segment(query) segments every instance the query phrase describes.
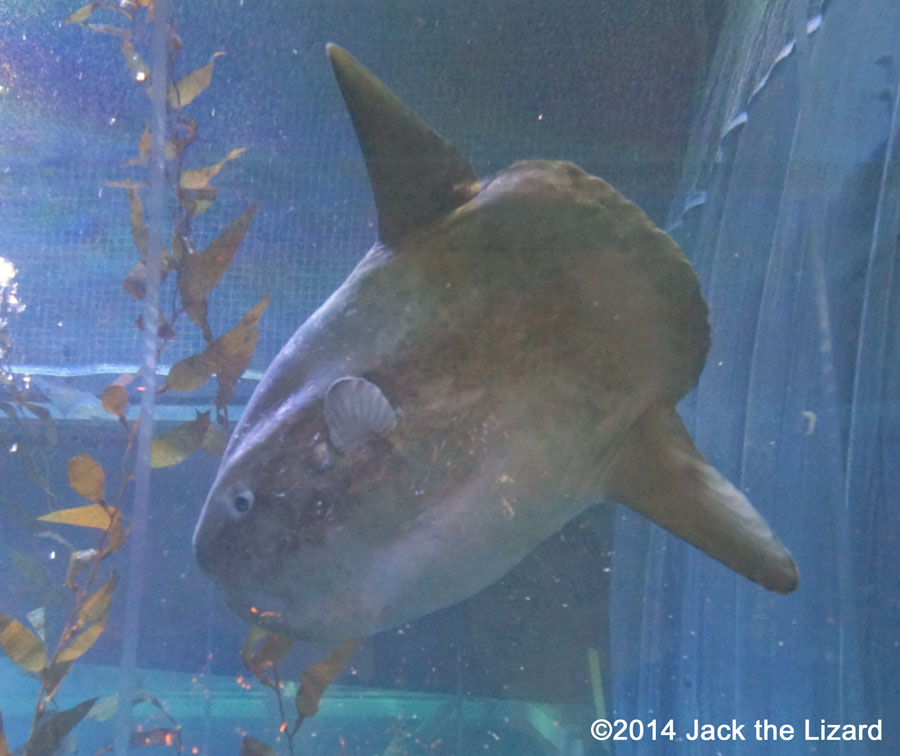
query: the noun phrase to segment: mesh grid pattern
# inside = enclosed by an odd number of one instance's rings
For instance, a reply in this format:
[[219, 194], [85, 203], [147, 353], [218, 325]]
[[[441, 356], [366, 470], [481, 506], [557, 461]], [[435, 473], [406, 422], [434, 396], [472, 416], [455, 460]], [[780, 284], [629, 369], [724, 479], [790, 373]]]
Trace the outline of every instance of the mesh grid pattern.
[[[268, 292], [271, 297], [250, 369], [261, 371], [305, 318], [335, 289], [375, 239], [375, 219], [364, 164], [324, 53], [324, 42], [331, 38], [345, 45], [465, 154], [483, 176], [523, 158], [566, 158], [609, 180], [646, 207], [629, 185], [653, 189], [665, 160], [655, 145], [626, 134], [614, 143], [598, 132], [601, 121], [572, 118], [572, 112], [597, 113], [604, 98], [590, 87], [604, 85], [605, 78], [591, 75], [600, 44], [582, 47], [583, 64], [574, 65], [570, 48], [580, 29], [603, 23], [579, 6], [576, 25], [550, 11], [467, 3], [432, 11], [413, 5], [358, 6], [358, 15], [342, 4], [266, 5], [238, 18], [232, 3], [174, 3], [184, 47], [176, 77], [205, 64], [216, 49], [228, 52], [217, 61], [211, 87], [187, 108], [199, 124], [199, 137], [186, 154], [187, 169], [213, 164], [237, 146], [248, 149], [212, 180], [220, 195], [209, 211], [195, 220], [192, 238], [202, 249], [251, 203], [258, 203], [257, 215], [227, 274], [208, 300], [212, 332], [220, 336]], [[0, 115], [0, 254], [17, 265], [20, 296], [28, 308], [11, 327], [13, 363], [43, 366], [74, 375], [94, 372], [104, 364], [137, 364], [141, 337], [134, 324], [141, 307], [122, 288], [122, 281], [138, 257], [130, 233], [127, 195], [106, 182], [145, 178], [140, 169], [125, 169], [150, 114], [146, 95], [128, 79], [116, 40], [58, 24], [60, 5], [38, 1], [0, 28], [0, 55], [11, 64], [0, 72], [7, 107]], [[160, 363], [169, 365], [205, 347], [198, 330], [183, 315]], [[173, 276], [161, 291], [164, 313], [173, 311]], [[385, 38], [371, 39], [371, 23], [380, 24]]]
[[[130, 154], [128, 145], [98, 143], [90, 154], [56, 140], [40, 147], [52, 152], [37, 164], [28, 159], [14, 168], [15, 184], [22, 187], [19, 197], [13, 196], [13, 181], [7, 184], [2, 211], [6, 254], [18, 266], [20, 286], [27, 308], [17, 324], [15, 358], [20, 363], [61, 366], [74, 373], [89, 372], [102, 363], [126, 363], [139, 353], [140, 337], [133, 323], [141, 308], [120, 286], [137, 257], [128, 222], [128, 200], [124, 191], [106, 185], [123, 174], [118, 154]], [[353, 139], [334, 140], [331, 120], [315, 116], [304, 127], [304, 138], [292, 149], [290, 162], [272, 146], [260, 145], [226, 166], [215, 182], [221, 197], [207, 213], [194, 220], [193, 237], [199, 248], [207, 245], [249, 202], [258, 202], [258, 213], [226, 276], [209, 298], [210, 321], [216, 336], [233, 326], [242, 314], [268, 292], [273, 299], [263, 319], [254, 367], [263, 367], [306, 316], [333, 291], [374, 240], [376, 225], [363, 162]], [[168, 345], [162, 361], [170, 364], [205, 347], [198, 331], [182, 316], [176, 329], [179, 337]], [[164, 283], [161, 303], [168, 315], [175, 301], [174, 275]], [[474, 153], [488, 153], [491, 139], [484, 145], [466, 144]]]

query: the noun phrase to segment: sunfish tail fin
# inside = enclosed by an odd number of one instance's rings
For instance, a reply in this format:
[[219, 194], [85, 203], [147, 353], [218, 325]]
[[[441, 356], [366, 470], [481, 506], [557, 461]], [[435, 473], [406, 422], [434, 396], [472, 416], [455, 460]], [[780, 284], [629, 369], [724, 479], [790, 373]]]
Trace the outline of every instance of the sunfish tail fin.
[[788, 594], [798, 586], [799, 572], [792, 558], [765, 521], [744, 496], [709, 464], [697, 449], [674, 408], [658, 405], [642, 416], [626, 437], [613, 462], [611, 473], [605, 481], [608, 494], [765, 588]]

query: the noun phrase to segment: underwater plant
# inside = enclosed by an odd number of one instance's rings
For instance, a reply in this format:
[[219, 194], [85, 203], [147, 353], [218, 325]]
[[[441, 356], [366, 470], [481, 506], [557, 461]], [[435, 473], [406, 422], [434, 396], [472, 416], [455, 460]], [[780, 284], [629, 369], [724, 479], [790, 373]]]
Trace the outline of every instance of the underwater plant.
[[[221, 455], [228, 424], [227, 408], [237, 382], [248, 365], [257, 342], [259, 321], [268, 303], [268, 295], [246, 313], [232, 329], [216, 338], [207, 318], [207, 298], [225, 274], [255, 215], [253, 204], [203, 249], [194, 240], [192, 222], [212, 205], [218, 190], [210, 183], [226, 163], [239, 157], [246, 148], [231, 149], [216, 165], [187, 169], [185, 155], [199, 133], [198, 121], [184, 111], [210, 84], [216, 60], [225, 53], [216, 51], [208, 63], [176, 79], [172, 75], [183, 46], [172, 21], [168, 27], [168, 48], [165, 149], [166, 179], [173, 205], [171, 242], [161, 250], [161, 278], [171, 275], [177, 280], [170, 313], [159, 313], [157, 358], [176, 335], [175, 327], [183, 313], [201, 332], [207, 348], [174, 365], [162, 390], [191, 391], [216, 375], [216, 425], [207, 412], [158, 436], [151, 447], [151, 467], [177, 465], [199, 448]], [[126, 433], [119, 491], [111, 501], [105, 494], [106, 474], [98, 462], [83, 453], [68, 461], [68, 480], [72, 489], [90, 503], [60, 510], [46, 473], [46, 455], [21, 454], [29, 476], [56, 506], [38, 519], [40, 526], [67, 525], [101, 532], [98, 540], [91, 547], [73, 546], [62, 534], [46, 530], [36, 534], [55, 539], [70, 551], [62, 590], [45, 568], [20, 555], [18, 571], [39, 570], [56, 597], [69, 603], [66, 618], [53, 643], [47, 642], [51, 627], [43, 607], [28, 614], [31, 629], [13, 617], [0, 613], [0, 647], [25, 675], [37, 678], [40, 684], [31, 730], [23, 749], [25, 756], [49, 756], [66, 746], [71, 731], [83, 718], [110, 719], [117, 707], [117, 696], [88, 699], [65, 711], [55, 707], [55, 697], [72, 664], [92, 647], [105, 629], [119, 574], [106, 567], [106, 558], [123, 547], [130, 533], [122, 515], [125, 493], [135, 474], [127, 470], [139, 423], [125, 419], [130, 401], [128, 388], [141, 373], [116, 378], [103, 392], [102, 407], [119, 419]], [[79, 25], [94, 33], [117, 38], [130, 78], [149, 92], [152, 71], [139, 50], [145, 43], [155, 10], [153, 0], [138, 0], [128, 3], [90, 2], [67, 16], [66, 25]], [[55, 425], [48, 413], [3, 365], [9, 344], [5, 318], [0, 325], [0, 382], [4, 391], [0, 409], [16, 422], [21, 436], [31, 440], [22, 451], [47, 448], [56, 442]], [[140, 193], [148, 184], [136, 178], [107, 182], [127, 193], [131, 232], [138, 258], [123, 281], [123, 288], [137, 301], [146, 297], [150, 237]], [[172, 726], [132, 732], [130, 747], [163, 745], [182, 750], [179, 726], [154, 696], [139, 692], [131, 703], [148, 702], [164, 713]], [[151, 135], [146, 127], [137, 142], [137, 155], [126, 162], [125, 168], [139, 168], [150, 163]], [[15, 502], [2, 502], [36, 530], [34, 518]], [[111, 14], [126, 24], [93, 23], [100, 12]], [[0, 715], [0, 756], [10, 755]], [[136, 318], [136, 328], [145, 329], [143, 317]], [[40, 422], [39, 431], [34, 431], [34, 417]]]
[[[44, 398], [40, 392], [34, 390], [29, 379], [14, 374], [9, 365], [9, 359], [14, 347], [12, 332], [12, 322], [27, 308], [19, 296], [16, 267], [6, 258], [0, 257], [0, 409], [13, 424], [13, 433], [0, 432], [0, 445], [16, 454], [22, 465], [25, 475], [42, 490], [48, 503], [55, 501], [56, 496], [48, 482], [48, 451], [56, 444], [56, 430], [48, 411], [38, 403]], [[2, 498], [3, 507], [19, 519], [27, 517], [15, 503]]]
[[[31, 629], [8, 614], [0, 613], [0, 648], [24, 674], [37, 677], [40, 683], [30, 733], [24, 748], [25, 756], [47, 756], [57, 752], [73, 727], [91, 712], [98, 700], [94, 697], [66, 710], [49, 710], [55, 695], [72, 664], [93, 646], [105, 628], [118, 575], [114, 570], [98, 588], [102, 563], [125, 543], [128, 533], [119, 514], [128, 479], [124, 478], [114, 505], [107, 504], [103, 469], [88, 455], [78, 455], [68, 461], [68, 479], [73, 490], [91, 503], [83, 506], [53, 511], [33, 519], [23, 507], [4, 498], [3, 507], [31, 527], [36, 536], [49, 537], [68, 549], [69, 557], [62, 588], [53, 582], [46, 568], [25, 554], [11, 551], [12, 567], [26, 579], [41, 586], [45, 604], [68, 603], [69, 610], [54, 645], [47, 642], [50, 626], [46, 606], [40, 606], [26, 614]], [[7, 447], [18, 453], [28, 477], [45, 493], [48, 503], [58, 501], [46, 476], [47, 452], [56, 444], [56, 429], [48, 410], [36, 402], [41, 398], [31, 389], [30, 382], [13, 375], [5, 363], [12, 342], [7, 330], [9, 318], [23, 310], [14, 284], [15, 268], [8, 264], [0, 295], [0, 381], [4, 390], [0, 409], [15, 423], [16, 437]], [[39, 529], [38, 523], [66, 524], [101, 530], [101, 536], [93, 548], [78, 549], [59, 533]], [[10, 755], [0, 715], [0, 756]], [[116, 406], [109, 397], [103, 405], [124, 419], [124, 406]], [[128, 448], [134, 437], [129, 435]]]
[[[40, 522], [69, 525], [102, 531], [93, 548], [77, 548], [61, 535], [51, 532], [56, 540], [69, 549], [69, 556], [64, 585], [71, 593], [72, 605], [55, 644], [47, 644], [48, 630], [44, 607], [29, 613], [28, 620], [33, 629], [5, 614], [0, 614], [0, 645], [8, 657], [26, 674], [37, 677], [40, 683], [30, 734], [24, 748], [25, 756], [49, 756], [55, 752], [77, 723], [90, 714], [98, 699], [93, 697], [65, 710], [51, 710], [50, 706], [71, 665], [93, 646], [105, 629], [113, 595], [119, 578], [115, 570], [109, 570], [106, 580], [98, 587], [102, 566], [107, 557], [122, 547], [128, 536], [128, 528], [122, 523], [121, 506], [131, 476], [124, 476], [113, 504], [106, 500], [104, 471], [98, 463], [87, 455], [78, 455], [68, 461], [68, 479], [73, 490], [90, 503], [76, 507], [57, 510], [37, 518]], [[7, 756], [8, 752], [0, 721], [0, 756]]]
[[[300, 676], [300, 684], [295, 695], [296, 716], [293, 725], [289, 725], [284, 703], [285, 686], [279, 678], [277, 664], [287, 654], [294, 642], [293, 638], [265, 631], [257, 625], [251, 624], [246, 641], [240, 653], [242, 660], [260, 682], [275, 693], [280, 717], [279, 734], [285, 738], [289, 754], [294, 755], [293, 740], [305, 719], [314, 715], [318, 710], [323, 693], [344, 668], [358, 644], [355, 640], [344, 641], [324, 658], [304, 669]], [[250, 737], [245, 737], [240, 756], [274, 756], [275, 752], [272, 748]]]

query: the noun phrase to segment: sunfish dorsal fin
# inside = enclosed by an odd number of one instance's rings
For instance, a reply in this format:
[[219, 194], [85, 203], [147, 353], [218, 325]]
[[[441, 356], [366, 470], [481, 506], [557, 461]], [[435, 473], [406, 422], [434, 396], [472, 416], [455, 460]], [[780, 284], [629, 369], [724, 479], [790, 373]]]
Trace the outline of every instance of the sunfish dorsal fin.
[[353, 123], [367, 167], [378, 215], [379, 240], [392, 246], [406, 234], [461, 206], [477, 193], [478, 181], [472, 166], [449, 142], [435, 132], [366, 68], [345, 50], [330, 43], [327, 50], [337, 81]]
[[604, 481], [609, 494], [748, 578], [771, 590], [788, 593], [796, 588], [799, 578], [798, 570], [789, 553], [778, 540], [768, 525], [743, 495], [708, 463], [696, 448], [674, 408], [658, 405], [647, 412], [630, 431], [612, 464], [611, 475]]

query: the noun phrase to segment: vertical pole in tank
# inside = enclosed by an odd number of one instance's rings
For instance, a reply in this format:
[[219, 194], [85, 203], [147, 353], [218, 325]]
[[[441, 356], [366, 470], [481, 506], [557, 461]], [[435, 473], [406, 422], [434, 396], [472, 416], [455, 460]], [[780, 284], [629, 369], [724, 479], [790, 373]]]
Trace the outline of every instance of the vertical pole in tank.
[[147, 527], [150, 493], [150, 467], [157, 364], [161, 255], [166, 225], [165, 139], [167, 132], [167, 104], [169, 0], [155, 0], [153, 21], [150, 94], [151, 114], [150, 192], [148, 206], [148, 235], [146, 291], [143, 301], [143, 337], [141, 371], [143, 389], [138, 431], [135, 467], [135, 494], [132, 516], [125, 613], [117, 717], [115, 726], [114, 749], [116, 756], [126, 756], [130, 749], [131, 733], [131, 702], [135, 686], [141, 603], [147, 545]]

